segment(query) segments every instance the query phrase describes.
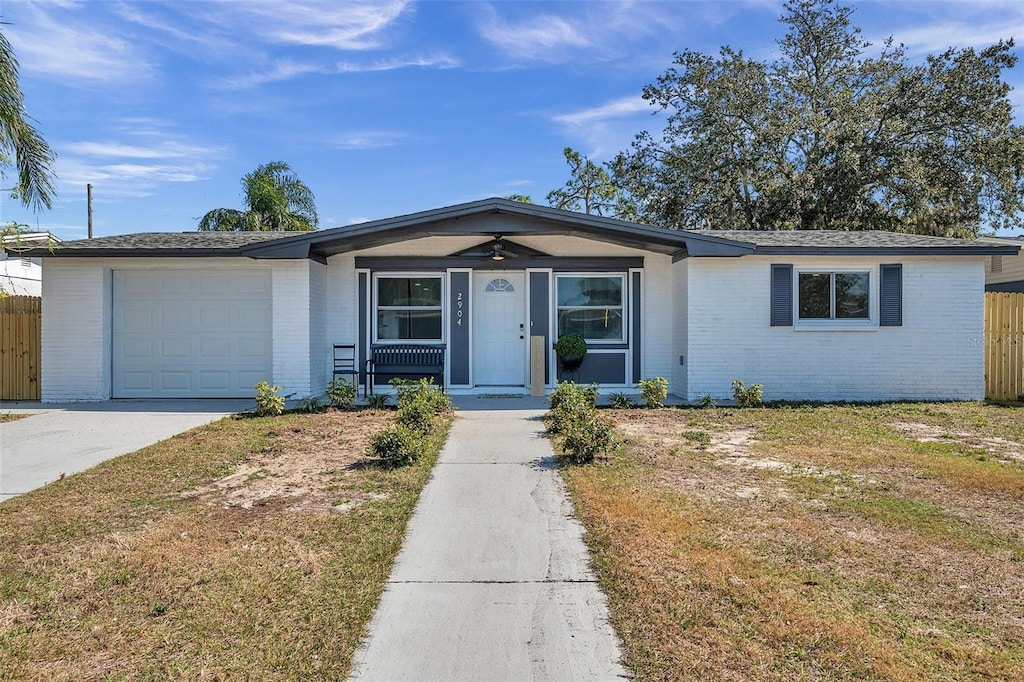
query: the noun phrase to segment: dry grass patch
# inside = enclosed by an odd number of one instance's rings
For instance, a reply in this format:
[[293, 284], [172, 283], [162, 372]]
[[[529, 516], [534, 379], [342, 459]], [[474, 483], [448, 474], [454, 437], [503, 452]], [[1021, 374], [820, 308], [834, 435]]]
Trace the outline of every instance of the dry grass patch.
[[405, 526], [447, 430], [434, 437], [430, 456], [405, 469], [383, 470], [365, 457], [369, 435], [393, 419], [389, 411], [331, 412], [320, 414], [293, 414], [275, 418], [229, 418], [133, 453], [0, 505], [0, 669], [4, 677], [33, 680], [130, 679], [342, 679], [347, 674], [353, 652], [371, 616], [403, 537]]
[[0, 413], [0, 423], [11, 422], [31, 415], [27, 413], [7, 413]]
[[[637, 410], [612, 412], [626, 444], [605, 464], [564, 470], [591, 547], [632, 669], [639, 679], [745, 680], [922, 679], [1020, 679], [1024, 663], [1024, 464], [1009, 455], [1002, 443], [1024, 440], [1024, 414], [1019, 410], [973, 403], [765, 409]], [[956, 436], [927, 443], [891, 424], [924, 423]]]

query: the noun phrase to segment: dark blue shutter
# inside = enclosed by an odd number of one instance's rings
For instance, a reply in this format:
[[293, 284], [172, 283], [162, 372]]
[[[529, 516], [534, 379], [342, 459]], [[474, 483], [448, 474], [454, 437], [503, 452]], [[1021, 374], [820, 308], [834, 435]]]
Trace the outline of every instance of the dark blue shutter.
[[771, 299], [770, 310], [771, 326], [793, 326], [793, 306], [792, 297], [793, 287], [792, 283], [793, 271], [793, 266], [789, 264], [771, 264]]
[[902, 326], [902, 264], [882, 264], [880, 268], [880, 288], [879, 321], [880, 326]]

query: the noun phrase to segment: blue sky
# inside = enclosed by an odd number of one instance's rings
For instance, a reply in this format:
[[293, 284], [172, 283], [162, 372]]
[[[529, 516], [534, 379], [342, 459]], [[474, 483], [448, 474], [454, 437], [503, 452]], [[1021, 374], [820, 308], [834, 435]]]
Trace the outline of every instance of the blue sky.
[[[636, 131], [661, 129], [661, 120], [641, 98], [641, 90], [669, 67], [674, 49], [713, 52], [726, 43], [756, 58], [771, 58], [784, 29], [778, 22], [783, 3], [771, 1], [546, 3], [542, 2], [221, 2], [174, 0], [167, 2], [2, 1], [0, 19], [21, 63], [21, 82], [30, 114], [57, 155], [58, 197], [52, 211], [34, 214], [2, 196], [2, 220], [23, 222], [67, 240], [86, 236], [86, 183], [93, 183], [96, 236], [148, 231], [191, 231], [209, 208], [241, 206], [240, 177], [263, 162], [286, 160], [315, 193], [323, 229], [498, 195], [529, 194], [537, 204], [568, 178], [562, 150], [567, 144], [601, 162], [628, 146]], [[1014, 36], [1024, 57], [1024, 1], [931, 1], [855, 2], [854, 22], [874, 44], [891, 35], [915, 58], [950, 47], [984, 46]], [[1008, 72], [1017, 121], [1024, 121], [1024, 64]]]

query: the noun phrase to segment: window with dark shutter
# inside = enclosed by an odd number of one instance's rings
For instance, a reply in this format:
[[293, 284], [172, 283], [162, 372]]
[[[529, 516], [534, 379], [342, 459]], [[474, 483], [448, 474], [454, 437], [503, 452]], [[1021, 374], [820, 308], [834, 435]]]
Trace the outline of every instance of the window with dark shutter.
[[793, 266], [789, 264], [772, 264], [771, 271], [770, 322], [771, 326], [793, 326], [793, 305], [792, 301], [793, 291], [792, 279], [793, 275]]
[[879, 320], [880, 326], [902, 326], [902, 264], [882, 264], [880, 268], [880, 287]]

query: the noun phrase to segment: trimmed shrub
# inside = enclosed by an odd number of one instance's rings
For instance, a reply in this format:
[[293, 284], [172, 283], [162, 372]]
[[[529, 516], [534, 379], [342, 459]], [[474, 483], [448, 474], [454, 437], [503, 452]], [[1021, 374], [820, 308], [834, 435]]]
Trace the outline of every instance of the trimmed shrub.
[[268, 381], [261, 381], [254, 386], [256, 393], [256, 414], [260, 416], [277, 416], [283, 414], [285, 403], [285, 398], [277, 394], [283, 387], [271, 385]]
[[338, 408], [349, 408], [353, 406], [358, 396], [358, 390], [355, 383], [342, 377], [336, 377], [327, 385], [326, 394], [331, 406]]
[[387, 427], [374, 435], [371, 442], [370, 455], [379, 458], [386, 466], [393, 468], [410, 464], [416, 461], [422, 453], [424, 444], [422, 434], [413, 431], [400, 424]]
[[410, 429], [423, 434], [428, 434], [433, 432], [437, 424], [437, 417], [451, 409], [451, 400], [449, 395], [434, 385], [432, 380], [422, 379], [412, 382], [397, 378], [389, 382], [395, 387], [398, 394], [398, 422]]
[[648, 408], [659, 408], [664, 406], [664, 401], [667, 397], [668, 393], [668, 382], [666, 378], [662, 377], [654, 377], [649, 379], [641, 380], [639, 384], [641, 391], [641, 397]]
[[557, 356], [561, 358], [582, 358], [586, 356], [588, 348], [585, 340], [581, 335], [569, 332], [560, 336], [554, 345], [554, 349]]
[[597, 414], [596, 409], [591, 408], [566, 425], [562, 451], [569, 461], [575, 464], [580, 464], [592, 462], [596, 455], [604, 453], [610, 450], [614, 443], [613, 433], [611, 424], [604, 418]]
[[549, 398], [551, 409], [550, 429], [552, 433], [561, 433], [565, 431], [566, 425], [587, 412], [595, 410], [597, 395], [599, 387], [596, 383], [586, 386], [572, 382], [560, 382], [552, 392]]
[[752, 384], [748, 387], [741, 381], [737, 379], [732, 382], [733, 396], [737, 407], [762, 407], [763, 387], [761, 384]]

